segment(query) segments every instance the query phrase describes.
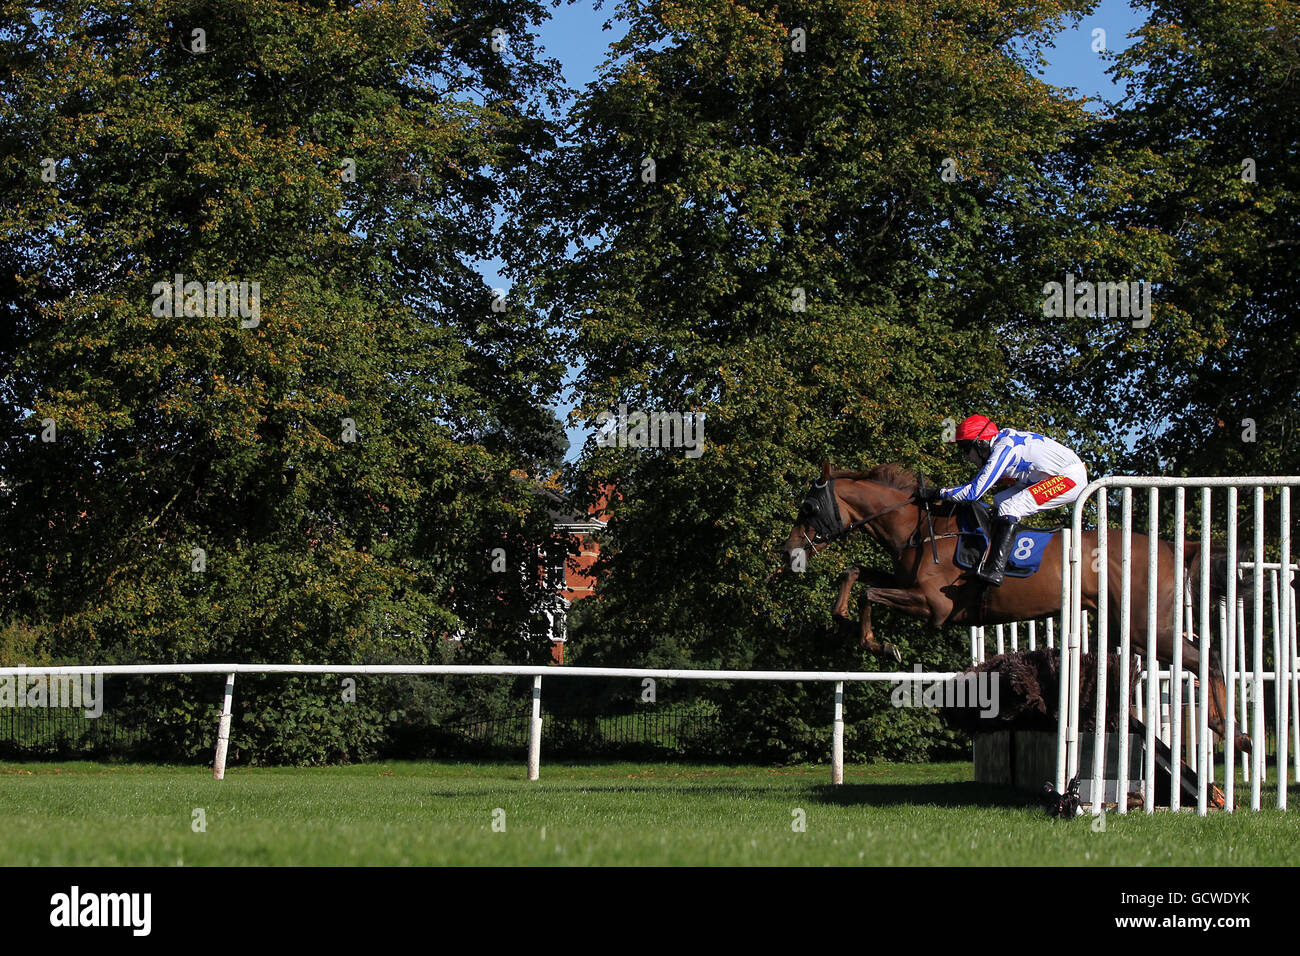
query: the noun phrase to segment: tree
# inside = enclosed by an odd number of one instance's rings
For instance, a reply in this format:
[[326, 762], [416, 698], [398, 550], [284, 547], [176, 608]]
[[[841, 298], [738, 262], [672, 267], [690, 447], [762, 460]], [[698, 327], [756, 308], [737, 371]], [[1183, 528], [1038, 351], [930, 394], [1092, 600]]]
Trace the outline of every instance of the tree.
[[1300, 328], [1292, 291], [1300, 279], [1294, 223], [1300, 210], [1300, 163], [1294, 150], [1300, 123], [1300, 16], [1294, 3], [1193, 0], [1157, 0], [1133, 44], [1115, 58], [1113, 73], [1127, 92], [1068, 150], [1075, 183], [1068, 221], [1073, 223], [1041, 262], [1040, 279], [1060, 281], [1065, 270], [1093, 280], [1142, 280], [1155, 288], [1148, 325], [1097, 315], [1052, 322], [1028, 313], [1004, 328], [1005, 336], [1023, 346], [1012, 361], [1029, 402], [1078, 410], [1098, 426], [1097, 457], [1110, 469], [1140, 474], [1294, 474], [1300, 467], [1296, 436], [1300, 420]]
[[[989, 13], [987, 4], [917, 2], [782, 4], [663, 0], [619, 8], [630, 25], [599, 81], [578, 101], [548, 214], [586, 241], [572, 257], [535, 278], [545, 308], [571, 319], [582, 414], [589, 422], [607, 410], [703, 414], [706, 442], [699, 458], [679, 448], [587, 448], [586, 473], [617, 484], [625, 499], [613, 519], [599, 615], [611, 640], [602, 650], [608, 660], [732, 667], [850, 665], [861, 662], [848, 640], [825, 640], [832, 577], [852, 551], [826, 555], [808, 579], [769, 587], [766, 580], [804, 489], [824, 456], [851, 467], [902, 459], [931, 471], [941, 468], [944, 419], [992, 409], [1010, 371], [989, 324], [1025, 306], [1028, 262], [1025, 246], [1044, 243], [1063, 187], [1052, 175], [1063, 138], [1086, 123], [1081, 108], [1030, 77], [1024, 59], [1073, 6], [1043, 2]], [[955, 661], [961, 656], [955, 639], [924, 651], [933, 636], [885, 616], [914, 661]]]
[[[303, 4], [252, 0], [237, 4], [70, 3], [48, 12], [13, 2], [0, 5], [4, 92], [0, 99], [0, 261], [6, 320], [0, 341], [0, 476], [4, 483], [0, 612], [40, 624], [55, 658], [89, 660], [427, 660], [448, 634], [502, 605], [502, 577], [491, 574], [489, 548], [506, 541], [522, 555], [549, 532], [536, 498], [509, 475], [553, 456], [551, 404], [562, 369], [544, 330], [522, 305], [494, 294], [470, 264], [502, 252], [492, 227], [494, 209], [509, 198], [513, 170], [547, 130], [534, 116], [558, 95], [557, 64], [540, 60], [527, 29], [547, 14], [539, 3]], [[519, 584], [500, 633], [509, 637], [533, 602]]]

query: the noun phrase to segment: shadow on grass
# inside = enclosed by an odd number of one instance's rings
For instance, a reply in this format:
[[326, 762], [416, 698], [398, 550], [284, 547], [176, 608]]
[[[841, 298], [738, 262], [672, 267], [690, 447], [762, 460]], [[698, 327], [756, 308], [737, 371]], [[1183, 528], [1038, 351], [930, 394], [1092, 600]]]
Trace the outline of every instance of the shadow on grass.
[[[1042, 808], [1042, 803], [1037, 796], [1012, 787], [966, 782], [939, 782], [912, 784], [884, 783], [833, 785], [823, 784], [797, 788], [803, 800], [810, 796], [823, 804], [852, 807], [929, 806], [955, 808]], [[727, 797], [737, 800], [787, 800], [791, 795], [791, 787], [751, 781], [693, 783], [628, 781], [624, 783], [573, 781], [553, 778], [545, 782], [544, 790], [552, 794], [561, 791], [577, 794], [691, 798], [705, 795]], [[466, 792], [439, 788], [430, 792], [434, 797], [463, 798]], [[477, 782], [491, 785], [505, 782], [492, 780]]]
[[923, 805], [954, 808], [977, 807], [1038, 808], [1043, 806], [1037, 795], [1009, 786], [964, 782], [945, 782], [920, 784], [868, 784], [820, 785], [813, 789], [813, 794], [824, 803], [839, 806], [874, 806]]

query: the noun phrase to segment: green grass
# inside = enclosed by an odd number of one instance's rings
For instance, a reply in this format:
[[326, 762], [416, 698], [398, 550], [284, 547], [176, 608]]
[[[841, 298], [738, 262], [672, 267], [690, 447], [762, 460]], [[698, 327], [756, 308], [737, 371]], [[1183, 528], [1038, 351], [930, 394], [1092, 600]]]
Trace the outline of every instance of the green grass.
[[[391, 763], [315, 769], [234, 769], [219, 783], [203, 768], [0, 763], [0, 865], [516, 865], [520, 864], [815, 865], [1291, 865], [1300, 835], [1300, 812], [1216, 813], [1203, 821], [1191, 814], [1107, 815], [1105, 832], [1094, 832], [1091, 819], [1053, 820], [1017, 790], [973, 784], [970, 763], [850, 766], [843, 787], [828, 786], [828, 767], [759, 768], [691, 765], [543, 764], [541, 781], [530, 783], [518, 764]], [[206, 815], [206, 833], [192, 830], [195, 809]], [[793, 832], [796, 808], [804, 811], [807, 832]], [[505, 832], [493, 832], [496, 809], [504, 810]], [[1292, 788], [1292, 805], [1300, 807], [1300, 792]]]

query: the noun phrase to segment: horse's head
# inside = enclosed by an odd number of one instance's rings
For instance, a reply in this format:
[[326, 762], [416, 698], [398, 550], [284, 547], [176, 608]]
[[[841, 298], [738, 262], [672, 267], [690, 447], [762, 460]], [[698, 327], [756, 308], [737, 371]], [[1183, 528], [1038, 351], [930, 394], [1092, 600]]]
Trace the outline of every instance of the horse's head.
[[832, 468], [829, 462], [823, 462], [821, 478], [813, 483], [801, 503], [789, 536], [782, 549], [787, 569], [795, 571], [803, 571], [809, 557], [809, 549], [814, 554], [844, 530], [849, 520], [843, 512], [835, 492], [835, 479], [831, 477]]
[[879, 466], [868, 472], [836, 471], [829, 462], [823, 462], [820, 479], [813, 483], [802, 501], [789, 536], [782, 548], [786, 569], [802, 572], [810, 557], [847, 530], [899, 510], [911, 500], [917, 486], [916, 477], [897, 464]]

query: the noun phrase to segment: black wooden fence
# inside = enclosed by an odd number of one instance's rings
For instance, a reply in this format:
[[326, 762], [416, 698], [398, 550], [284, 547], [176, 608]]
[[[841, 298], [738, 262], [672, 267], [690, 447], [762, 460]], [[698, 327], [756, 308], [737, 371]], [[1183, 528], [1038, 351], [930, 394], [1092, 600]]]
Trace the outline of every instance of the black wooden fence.
[[[661, 709], [619, 714], [544, 713], [542, 745], [546, 753], [557, 756], [601, 758], [706, 757], [715, 752], [720, 726], [718, 716]], [[0, 707], [0, 759], [149, 759], [154, 752], [148, 727], [107, 709], [99, 717], [87, 717], [82, 709]], [[380, 747], [381, 755], [388, 758], [455, 757], [517, 757], [527, 749], [531, 708], [525, 703], [518, 714], [460, 721]], [[215, 742], [216, 721], [211, 728]]]

